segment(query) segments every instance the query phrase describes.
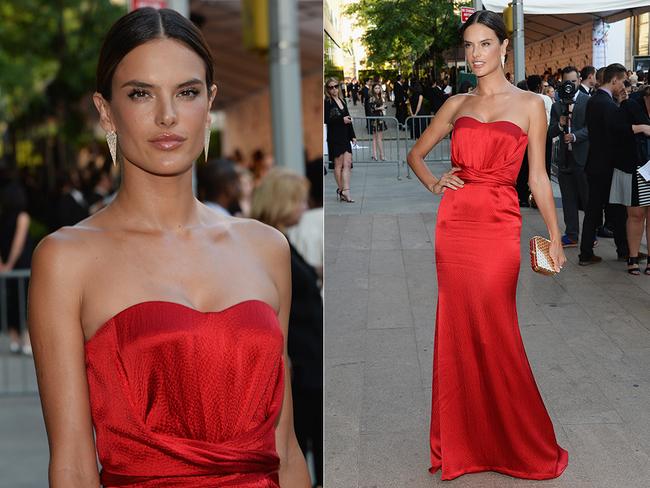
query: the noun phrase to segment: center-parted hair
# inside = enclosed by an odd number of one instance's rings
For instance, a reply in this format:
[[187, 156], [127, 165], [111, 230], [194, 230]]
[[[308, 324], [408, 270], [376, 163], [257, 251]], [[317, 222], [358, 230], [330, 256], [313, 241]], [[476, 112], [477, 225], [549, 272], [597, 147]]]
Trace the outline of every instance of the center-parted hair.
[[108, 32], [102, 46], [99, 57], [96, 74], [96, 90], [108, 101], [112, 100], [111, 85], [116, 68], [124, 57], [135, 48], [149, 41], [159, 39], [174, 39], [184, 44], [198, 55], [203, 60], [206, 70], [206, 85], [209, 90], [214, 81], [214, 62], [208, 46], [200, 30], [189, 20], [173, 9], [156, 9], [148, 7], [135, 10], [118, 19]]
[[462, 40], [466, 29], [471, 25], [476, 24], [482, 24], [494, 31], [500, 43], [502, 43], [508, 37], [505, 24], [501, 14], [488, 10], [476, 10], [461, 27], [459, 32], [461, 40]]

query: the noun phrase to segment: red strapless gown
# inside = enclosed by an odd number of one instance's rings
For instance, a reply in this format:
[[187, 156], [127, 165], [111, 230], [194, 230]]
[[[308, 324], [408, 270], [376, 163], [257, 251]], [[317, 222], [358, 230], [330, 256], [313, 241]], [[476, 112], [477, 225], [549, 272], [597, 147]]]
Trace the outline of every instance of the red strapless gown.
[[158, 301], [142, 302], [125, 309], [107, 322], [86, 342], [85, 351], [92, 414], [99, 460], [102, 465], [101, 482], [104, 487], [206, 487], [277, 488], [279, 461], [275, 447], [275, 425], [283, 399], [283, 335], [272, 306], [258, 300], [246, 300], [219, 312], [201, 312], [177, 303]]
[[558, 477], [568, 465], [568, 453], [557, 444], [554, 429], [539, 392], [524, 349], [518, 324], [516, 305], [516, 289], [520, 264], [520, 238], [521, 218], [515, 184], [527, 143], [527, 135], [514, 123], [503, 121], [484, 123], [464, 115], [457, 120], [452, 137], [451, 162], [462, 169], [456, 174], [466, 182], [462, 189], [444, 191], [437, 218], [435, 248], [438, 284], [438, 299], [435, 333], [430, 441], [432, 474], [442, 467], [442, 480], [449, 480], [470, 472], [495, 471], [519, 478], [544, 479]]

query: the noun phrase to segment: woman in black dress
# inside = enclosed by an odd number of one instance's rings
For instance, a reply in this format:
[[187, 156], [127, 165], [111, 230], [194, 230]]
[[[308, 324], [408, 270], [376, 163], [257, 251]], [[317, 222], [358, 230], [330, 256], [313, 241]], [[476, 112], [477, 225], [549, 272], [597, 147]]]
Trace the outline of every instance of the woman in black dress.
[[[644, 133], [634, 134], [630, 132], [626, 138], [620, 141], [620, 156], [615, 165], [610, 192], [610, 203], [624, 204], [627, 208], [627, 221], [626, 226], [629, 251], [627, 266], [628, 273], [634, 275], [641, 274], [639, 263], [639, 252], [642, 239], [645, 230], [647, 241], [650, 234], [650, 182], [645, 180], [638, 170], [650, 159], [650, 152], [648, 148], [649, 139]], [[650, 124], [650, 87], [646, 86], [642, 90], [641, 96], [634, 99], [624, 99], [620, 104], [628, 124]], [[650, 263], [644, 269], [644, 274], [650, 275]]]
[[[409, 111], [409, 115], [416, 116], [429, 115], [430, 111], [428, 107], [425, 103], [422, 86], [418, 81], [414, 81], [411, 86], [409, 97], [407, 101], [407, 106]], [[408, 121], [411, 139], [418, 139], [428, 125], [429, 121], [428, 119], [421, 119], [415, 118]]]
[[[29, 233], [30, 217], [27, 211], [27, 198], [24, 189], [16, 182], [9, 182], [0, 192], [0, 273], [21, 269], [29, 269], [31, 265], [31, 258], [33, 246]], [[20, 306], [25, 306], [27, 295], [21, 305], [19, 298], [19, 281], [15, 279], [7, 279], [6, 284], [8, 320], [11, 352], [31, 355], [32, 351], [29, 336], [26, 329], [21, 321]], [[23, 332], [22, 345], [20, 337], [21, 331]], [[28, 282], [24, 285], [26, 292]]]
[[350, 181], [352, 157], [351, 142], [356, 143], [356, 137], [352, 124], [352, 120], [345, 102], [339, 96], [338, 80], [332, 77], [327, 79], [325, 86], [324, 117], [324, 122], [327, 126], [327, 137], [329, 160], [335, 164], [334, 172], [337, 185], [337, 197], [342, 201], [353, 203], [354, 201], [350, 196]]
[[[368, 126], [370, 134], [373, 136], [372, 159], [377, 161], [377, 148], [378, 150], [380, 159], [384, 162], [383, 133], [387, 128], [387, 123], [381, 119], [370, 119]], [[386, 108], [382, 92], [381, 84], [374, 83], [370, 94], [366, 101], [366, 113], [373, 117], [378, 117], [385, 116], [386, 112]]]

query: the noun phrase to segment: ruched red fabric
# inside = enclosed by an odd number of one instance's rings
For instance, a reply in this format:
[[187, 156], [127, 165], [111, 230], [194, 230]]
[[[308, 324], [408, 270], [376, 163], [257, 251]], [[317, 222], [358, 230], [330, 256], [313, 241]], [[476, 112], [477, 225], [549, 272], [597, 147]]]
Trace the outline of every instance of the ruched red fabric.
[[103, 487], [181, 487], [204, 488], [211, 487], [278, 488], [279, 459], [275, 447], [275, 426], [281, 408], [283, 395], [283, 335], [273, 308], [261, 300], [246, 300], [218, 312], [201, 312], [177, 303], [162, 301], [141, 302], [122, 311], [108, 321], [85, 344], [85, 355], [93, 423], [99, 460], [102, 466], [101, 481]]
[[452, 164], [462, 169], [456, 174], [466, 182], [462, 189], [444, 191], [437, 216], [435, 250], [438, 284], [438, 297], [435, 333], [430, 441], [432, 474], [442, 468], [442, 479], [446, 481], [471, 472], [494, 471], [520, 478], [545, 479], [558, 477], [568, 465], [568, 453], [557, 444], [553, 426], [538, 389], [521, 339], [516, 308], [516, 291], [520, 262], [520, 240], [521, 218], [515, 184], [527, 143], [527, 134], [514, 123], [507, 121], [485, 123], [464, 115], [456, 121], [452, 137]]

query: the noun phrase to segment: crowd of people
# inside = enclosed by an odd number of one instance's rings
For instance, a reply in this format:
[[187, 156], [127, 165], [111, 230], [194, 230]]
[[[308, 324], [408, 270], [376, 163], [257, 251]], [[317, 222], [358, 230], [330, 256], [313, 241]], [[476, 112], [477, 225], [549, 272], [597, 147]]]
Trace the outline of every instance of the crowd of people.
[[[627, 271], [633, 275], [641, 274], [639, 262], [647, 259], [647, 255], [639, 251], [643, 234], [650, 234], [650, 183], [639, 171], [649, 159], [648, 144], [650, 133], [650, 89], [644, 72], [635, 73], [616, 63], [596, 70], [593, 66], [578, 67], [568, 66], [553, 74], [549, 71], [541, 75], [532, 75], [518, 84], [520, 88], [538, 93], [545, 102], [548, 126], [547, 164], [556, 168], [561, 195], [565, 228], [562, 242], [564, 247], [580, 247], [579, 265], [597, 264], [603, 260], [593, 252], [600, 238], [614, 238], [618, 260], [627, 262]], [[526, 157], [517, 184], [521, 206], [527, 206], [528, 198]], [[579, 223], [579, 209], [585, 210], [581, 230]], [[650, 275], [650, 267], [646, 267], [643, 274]]]
[[[571, 66], [532, 75], [516, 84], [519, 88], [539, 94], [545, 106], [548, 128], [546, 159], [549, 173], [553, 171], [560, 186], [565, 227], [562, 243], [566, 247], [580, 247], [579, 265], [597, 264], [602, 259], [592, 251], [598, 244], [598, 238], [614, 238], [619, 261], [627, 261], [628, 271], [635, 275], [641, 274], [639, 262], [647, 259], [646, 254], [639, 251], [643, 233], [650, 234], [650, 184], [638, 171], [650, 158], [648, 130], [650, 126], [650, 84], [646, 71], [632, 72], [618, 63], [598, 69], [592, 66], [577, 67]], [[385, 117], [388, 104], [393, 104], [400, 129], [408, 130], [412, 139], [417, 139], [447, 98], [456, 93], [471, 93], [475, 88], [475, 82], [465, 78], [454, 91], [448, 73], [438, 77], [396, 76], [394, 80], [386, 80], [378, 76], [359, 81], [354, 78], [341, 81], [331, 77], [325, 90], [326, 106], [340, 111], [337, 117], [324, 117], [328, 128], [328, 142], [332, 133], [334, 156], [330, 151], [330, 160], [334, 163], [338, 186], [346, 188], [344, 196], [337, 190], [340, 199], [348, 202], [351, 161], [350, 142], [357, 142], [346, 101], [364, 105], [366, 117]], [[372, 136], [372, 160], [384, 160], [382, 133], [387, 129], [384, 119], [368, 120], [368, 131]], [[520, 207], [536, 206], [529, 190], [527, 157], [525, 155], [517, 181], [517, 189]], [[581, 236], [578, 210], [585, 211]], [[514, 84], [513, 76], [506, 72], [506, 78]], [[650, 275], [650, 267], [646, 267], [642, 273]], [[337, 124], [343, 128], [336, 131]]]

